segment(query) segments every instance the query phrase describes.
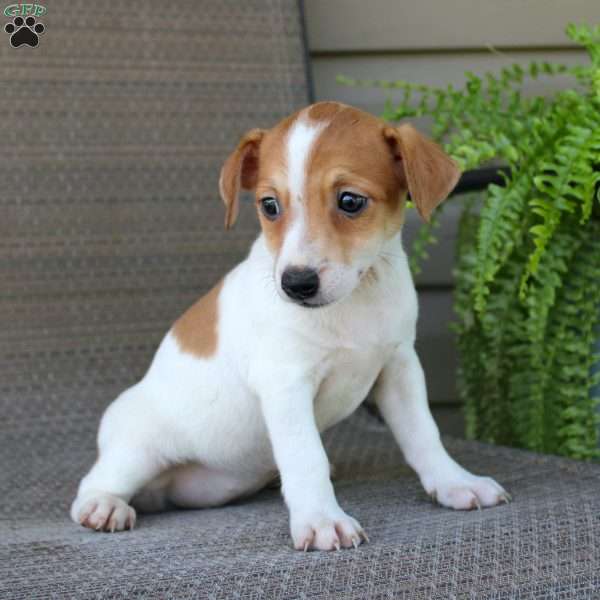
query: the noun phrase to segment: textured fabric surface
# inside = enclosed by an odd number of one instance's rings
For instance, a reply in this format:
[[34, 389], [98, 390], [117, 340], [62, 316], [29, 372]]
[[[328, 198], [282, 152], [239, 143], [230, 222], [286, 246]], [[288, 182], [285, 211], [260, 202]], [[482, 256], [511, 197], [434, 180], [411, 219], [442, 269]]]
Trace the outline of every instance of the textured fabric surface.
[[[267, 490], [243, 502], [224, 508], [140, 516], [136, 530], [112, 535], [88, 531], [69, 521], [66, 514], [78, 478], [94, 459], [94, 447], [88, 437], [75, 431], [42, 448], [31, 438], [2, 438], [0, 449], [2, 464], [9, 464], [10, 487], [4, 488], [0, 526], [0, 598], [183, 598], [385, 598], [430, 599], [597, 598], [600, 588], [600, 467], [566, 460], [457, 440], [446, 443], [453, 454], [468, 468], [494, 476], [514, 494], [514, 503], [480, 511], [458, 512], [435, 506], [427, 498], [414, 474], [402, 464], [399, 452], [388, 431], [372, 417], [361, 413], [326, 434], [327, 447], [338, 472], [336, 487], [339, 501], [366, 529], [372, 542], [357, 549], [328, 553], [293, 551], [289, 537], [287, 513], [277, 490]], [[16, 447], [26, 451], [24, 457], [15, 458]]]
[[448, 447], [468, 468], [497, 477], [516, 496], [513, 504], [479, 512], [457, 513], [431, 505], [413, 473], [404, 466], [391, 436], [374, 418], [361, 414], [325, 435], [330, 456], [338, 468], [337, 491], [341, 504], [364, 524], [373, 541], [355, 551], [304, 554], [291, 550], [286, 511], [277, 490], [267, 490], [241, 503], [220, 509], [141, 516], [137, 530], [111, 536], [92, 532], [72, 524], [66, 515], [77, 484], [95, 458], [95, 434], [101, 409], [142, 374], [159, 340], [171, 321], [245, 253], [256, 231], [255, 218], [247, 206], [233, 235], [222, 232], [223, 210], [217, 194], [217, 179], [222, 160], [245, 129], [268, 125], [306, 101], [297, 3], [284, 0], [181, 0], [177, 3], [56, 0], [42, 19], [47, 29], [37, 48], [11, 48], [5, 38], [0, 46], [0, 177], [0, 567], [0, 599], [77, 598], [593, 598], [599, 586], [600, 478], [599, 467], [451, 440]]
[[179, 0], [176, 4], [153, 0], [136, 5], [122, 0], [54, 0], [41, 20], [47, 28], [37, 48], [11, 48], [6, 37], [0, 38], [0, 337], [0, 433], [7, 429], [32, 436], [31, 426], [44, 420], [55, 432], [74, 425], [73, 411], [83, 427], [95, 429], [99, 412], [108, 400], [98, 386], [124, 387], [143, 373], [162, 335], [176, 317], [246, 253], [258, 227], [253, 206], [243, 206], [240, 219], [233, 232], [224, 232], [224, 208], [218, 194], [218, 177], [223, 161], [247, 129], [271, 125], [307, 102], [303, 46], [297, 2], [288, 0]]

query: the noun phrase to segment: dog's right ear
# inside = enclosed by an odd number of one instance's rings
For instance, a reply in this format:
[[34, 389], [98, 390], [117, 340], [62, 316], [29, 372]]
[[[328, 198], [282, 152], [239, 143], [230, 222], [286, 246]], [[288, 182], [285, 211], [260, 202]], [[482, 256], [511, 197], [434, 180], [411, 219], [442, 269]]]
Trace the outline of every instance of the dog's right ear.
[[265, 131], [260, 129], [252, 129], [244, 135], [236, 148], [226, 160], [221, 171], [219, 183], [220, 193], [226, 207], [225, 228], [229, 229], [235, 224], [239, 211], [239, 196], [241, 189], [250, 191], [255, 188], [257, 181], [259, 161], [259, 150]]

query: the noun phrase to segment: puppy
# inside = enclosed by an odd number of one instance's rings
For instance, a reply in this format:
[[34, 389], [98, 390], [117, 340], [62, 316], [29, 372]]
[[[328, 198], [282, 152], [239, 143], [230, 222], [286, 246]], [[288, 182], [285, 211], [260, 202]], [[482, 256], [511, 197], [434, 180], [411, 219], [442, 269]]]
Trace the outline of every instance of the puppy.
[[429, 409], [423, 372], [414, 349], [417, 299], [400, 238], [407, 192], [425, 220], [454, 187], [460, 174], [454, 162], [434, 143], [408, 125], [393, 127], [370, 115], [341, 103], [323, 102], [298, 111], [269, 130], [250, 130], [225, 162], [220, 177], [220, 192], [226, 207], [225, 227], [235, 224], [241, 189], [253, 191], [262, 229], [247, 258], [177, 320], [163, 340], [144, 379], [116, 398], [103, 415], [98, 436], [99, 457], [81, 483], [70, 513], [74, 521], [92, 529], [114, 532], [134, 527], [136, 510], [159, 510], [168, 506], [199, 508], [220, 505], [260, 490], [280, 473], [294, 548], [328, 550], [356, 546], [367, 537], [359, 523], [338, 505], [330, 477], [330, 466], [319, 434], [353, 413], [370, 391], [411, 467], [416, 471], [427, 493], [444, 506], [463, 510], [509, 501], [506, 491], [492, 479], [467, 472], [446, 453]]

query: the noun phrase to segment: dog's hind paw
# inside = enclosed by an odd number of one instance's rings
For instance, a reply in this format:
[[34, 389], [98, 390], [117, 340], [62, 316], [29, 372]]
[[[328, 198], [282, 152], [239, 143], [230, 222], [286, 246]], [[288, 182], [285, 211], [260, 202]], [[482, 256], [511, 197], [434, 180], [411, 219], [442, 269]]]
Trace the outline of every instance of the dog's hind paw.
[[71, 515], [74, 521], [85, 527], [99, 531], [115, 533], [115, 532], [134, 528], [136, 520], [136, 514], [135, 510], [119, 497], [109, 494], [104, 493], [90, 496], [81, 501], [76, 499], [72, 508]]

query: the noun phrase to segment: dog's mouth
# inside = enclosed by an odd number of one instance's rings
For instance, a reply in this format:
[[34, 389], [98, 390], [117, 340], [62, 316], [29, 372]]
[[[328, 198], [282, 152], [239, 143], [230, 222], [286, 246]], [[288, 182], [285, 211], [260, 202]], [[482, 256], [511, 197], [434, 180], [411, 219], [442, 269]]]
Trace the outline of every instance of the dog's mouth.
[[325, 307], [332, 303], [330, 302], [318, 302], [312, 303], [305, 301], [300, 301], [296, 303], [302, 307], [314, 309]]

